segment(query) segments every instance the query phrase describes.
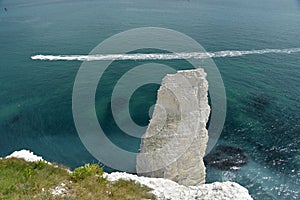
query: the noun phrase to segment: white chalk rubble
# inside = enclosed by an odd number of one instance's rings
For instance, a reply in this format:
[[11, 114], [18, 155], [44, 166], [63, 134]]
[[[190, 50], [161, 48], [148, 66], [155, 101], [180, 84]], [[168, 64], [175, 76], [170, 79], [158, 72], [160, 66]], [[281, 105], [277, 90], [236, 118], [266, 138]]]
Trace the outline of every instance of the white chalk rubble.
[[44, 160], [41, 156], [34, 155], [32, 151], [31, 153], [29, 150], [19, 150], [21, 151], [16, 151], [11, 154], [5, 157], [8, 158], [18, 158], [23, 159], [28, 162], [32, 162], [43, 161], [48, 163], [48, 162]]

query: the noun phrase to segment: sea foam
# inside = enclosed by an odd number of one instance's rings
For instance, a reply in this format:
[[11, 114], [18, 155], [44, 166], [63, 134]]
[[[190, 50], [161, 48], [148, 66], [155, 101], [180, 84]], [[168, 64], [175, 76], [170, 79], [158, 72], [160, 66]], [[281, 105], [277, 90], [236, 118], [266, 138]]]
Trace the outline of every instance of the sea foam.
[[246, 55], [259, 54], [282, 53], [288, 54], [293, 53], [300, 52], [300, 48], [291, 48], [287, 49], [267, 49], [257, 50], [235, 51], [229, 50], [214, 52], [192, 52], [170, 53], [159, 53], [139, 54], [141, 53], [135, 54], [106, 54], [84, 55], [37, 55], [31, 56], [31, 59], [35, 60], [64, 61], [90, 61], [113, 60], [163, 60], [186, 59], [205, 59], [209, 58], [230, 57], [236, 57]]

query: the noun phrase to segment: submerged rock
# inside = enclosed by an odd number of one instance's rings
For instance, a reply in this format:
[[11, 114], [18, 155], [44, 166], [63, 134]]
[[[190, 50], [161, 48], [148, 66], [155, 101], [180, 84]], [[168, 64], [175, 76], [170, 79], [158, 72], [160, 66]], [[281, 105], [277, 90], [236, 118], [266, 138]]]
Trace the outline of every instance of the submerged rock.
[[246, 108], [245, 108], [247, 111], [259, 116], [262, 116], [268, 109], [272, 104], [273, 102], [273, 97], [267, 94], [263, 93], [259, 93], [252, 96], [250, 96], [247, 98], [248, 100], [246, 104]]
[[208, 104], [208, 83], [206, 79], [206, 73], [201, 69], [189, 70], [179, 71], [175, 74], [165, 76], [158, 91], [157, 100], [154, 110], [153, 115], [146, 132], [143, 137], [139, 153], [137, 157], [137, 173], [144, 176], [166, 178], [174, 181], [180, 184], [187, 186], [197, 185], [205, 183], [205, 168], [203, 160], [208, 139], [208, 133], [206, 127], [210, 112], [210, 108]]
[[19, 114], [15, 116], [9, 121], [9, 124], [14, 124], [18, 122], [18, 120], [19, 122], [21, 118], [21, 114]]
[[216, 168], [222, 170], [236, 170], [238, 169], [247, 163], [247, 158], [246, 156], [240, 148], [238, 148], [222, 145], [220, 145], [216, 147], [214, 151], [209, 154], [205, 157], [204, 158], [205, 165], [208, 166]]

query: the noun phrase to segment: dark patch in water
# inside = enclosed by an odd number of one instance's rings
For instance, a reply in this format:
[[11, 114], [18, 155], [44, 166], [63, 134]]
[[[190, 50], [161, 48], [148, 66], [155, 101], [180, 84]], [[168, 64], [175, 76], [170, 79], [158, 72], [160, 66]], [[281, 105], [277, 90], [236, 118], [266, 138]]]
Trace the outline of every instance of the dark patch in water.
[[284, 172], [287, 167], [288, 167], [290, 163], [293, 158], [291, 154], [289, 154], [289, 150], [287, 153], [288, 148], [281, 147], [275, 146], [271, 146], [271, 147], [258, 143], [257, 144], [257, 150], [259, 150], [263, 156], [263, 162], [267, 165], [278, 171], [283, 172]]
[[272, 102], [272, 97], [264, 93], [261, 93], [254, 96], [248, 98], [247, 106], [247, 110], [252, 112], [259, 113], [265, 112], [268, 107], [269, 107]]
[[247, 164], [247, 158], [246, 156], [240, 148], [233, 147], [222, 145], [218, 145], [213, 151], [213, 152], [204, 157], [204, 162], [206, 166], [212, 167], [216, 168], [220, 170], [236, 170], [243, 166]]
[[22, 116], [23, 115], [19, 114], [15, 116], [9, 121], [9, 125], [14, 124], [20, 121], [20, 120]]

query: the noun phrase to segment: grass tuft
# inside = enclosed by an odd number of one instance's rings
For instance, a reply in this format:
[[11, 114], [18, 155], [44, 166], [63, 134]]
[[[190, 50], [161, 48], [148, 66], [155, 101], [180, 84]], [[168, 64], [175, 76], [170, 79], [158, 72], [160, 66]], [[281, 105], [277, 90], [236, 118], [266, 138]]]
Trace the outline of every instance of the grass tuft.
[[75, 169], [71, 175], [72, 179], [75, 181], [83, 180], [84, 179], [91, 176], [95, 175], [102, 176], [103, 174], [103, 169], [101, 168], [96, 164], [86, 164], [83, 166], [79, 167]]

